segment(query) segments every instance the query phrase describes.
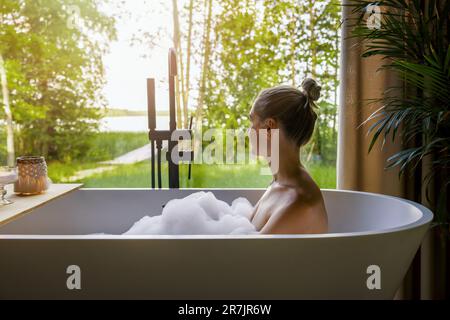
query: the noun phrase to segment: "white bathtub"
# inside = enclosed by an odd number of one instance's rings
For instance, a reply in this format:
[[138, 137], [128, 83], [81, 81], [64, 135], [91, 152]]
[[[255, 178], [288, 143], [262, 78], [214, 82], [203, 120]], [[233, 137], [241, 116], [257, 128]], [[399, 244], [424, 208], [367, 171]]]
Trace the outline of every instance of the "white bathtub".
[[[82, 189], [49, 204], [0, 228], [0, 298], [52, 298], [67, 299], [88, 298], [203, 299], [392, 299], [408, 269], [432, 219], [432, 214], [427, 208], [412, 202], [388, 196], [349, 191], [322, 190], [329, 215], [330, 233], [319, 235], [173, 236], [85, 236], [89, 234], [101, 232], [119, 234], [127, 230], [134, 222], [151, 213], [160, 214], [162, 205], [171, 199], [183, 197], [198, 190], [111, 190]], [[247, 197], [254, 205], [263, 193], [263, 189], [212, 189], [217, 198], [230, 202], [240, 196]], [[79, 266], [81, 271], [81, 290], [69, 290], [66, 284], [68, 277], [67, 268], [72, 265]], [[380, 267], [380, 289], [367, 287], [372, 265]]]

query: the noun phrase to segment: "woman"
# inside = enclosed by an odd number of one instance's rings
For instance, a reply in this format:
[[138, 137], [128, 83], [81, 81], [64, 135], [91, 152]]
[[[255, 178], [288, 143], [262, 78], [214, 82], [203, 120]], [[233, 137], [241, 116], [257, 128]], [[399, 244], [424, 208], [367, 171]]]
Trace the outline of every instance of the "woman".
[[[258, 154], [258, 146], [263, 142], [270, 147], [270, 140], [276, 129], [279, 137], [278, 169], [273, 174], [273, 181], [256, 205], [250, 220], [261, 234], [283, 234], [326, 233], [328, 229], [328, 219], [321, 191], [300, 161], [300, 149], [309, 142], [313, 133], [317, 116], [313, 108], [317, 106], [313, 103], [319, 99], [321, 87], [311, 77], [302, 82], [302, 91], [290, 86], [279, 86], [262, 91], [254, 102], [250, 114], [252, 125], [251, 129], [257, 133], [261, 130], [266, 130], [267, 141], [259, 141], [259, 134], [255, 135], [257, 140], [251, 139], [252, 149], [254, 153]], [[271, 154], [267, 153], [268, 160], [273, 158]]]

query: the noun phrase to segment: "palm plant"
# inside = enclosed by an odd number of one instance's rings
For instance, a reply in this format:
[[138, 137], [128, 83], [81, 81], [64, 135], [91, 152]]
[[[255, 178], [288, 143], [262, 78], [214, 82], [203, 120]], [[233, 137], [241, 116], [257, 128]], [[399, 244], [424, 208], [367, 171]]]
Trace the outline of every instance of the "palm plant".
[[[379, 1], [349, 0], [347, 5], [351, 7], [352, 16], [348, 24], [353, 28], [351, 37], [356, 37], [365, 43], [363, 57], [382, 55], [384, 63], [380, 68], [391, 70], [399, 76], [401, 87], [390, 87], [380, 99], [371, 99], [370, 103], [380, 103], [381, 107], [369, 116], [361, 125], [373, 121], [367, 132], [372, 135], [368, 153], [378, 140], [383, 138], [383, 146], [390, 133], [394, 142], [401, 132], [404, 149], [388, 158], [386, 168], [400, 167], [399, 176], [407, 173], [414, 174], [426, 158], [430, 159], [430, 167], [422, 182], [425, 189], [426, 196], [435, 214], [435, 226], [439, 226], [444, 252], [448, 249], [450, 215], [449, 211], [450, 163], [450, 0], [395, 0]], [[430, 199], [430, 185], [436, 187], [434, 200]], [[381, 18], [374, 28], [373, 19]], [[374, 13], [380, 16], [374, 18]]]
[[[373, 136], [369, 148], [369, 153], [379, 138], [383, 137], [383, 146], [390, 133], [393, 141], [398, 137], [399, 128], [403, 126], [403, 141], [405, 146], [415, 140], [415, 145], [391, 156], [388, 160], [387, 168], [400, 166], [399, 175], [404, 175], [409, 167], [413, 174], [425, 156], [432, 156], [431, 168], [423, 180], [428, 200], [430, 183], [435, 177], [440, 180], [439, 198], [434, 209], [436, 214], [436, 221], [448, 227], [449, 219], [447, 204], [450, 181], [450, 59], [450, 0], [395, 0], [374, 2], [361, 0], [353, 0], [347, 5], [352, 7], [353, 18], [350, 24], [353, 28], [352, 37], [357, 37], [366, 43], [362, 57], [381, 55], [385, 62], [381, 67], [396, 72], [402, 81], [402, 86], [389, 88], [381, 99], [372, 99], [369, 103], [381, 103], [382, 107], [378, 109], [365, 120], [362, 125], [370, 121], [375, 121], [367, 131]], [[371, 15], [374, 5], [383, 10], [379, 27], [372, 28], [368, 26], [367, 14]]]

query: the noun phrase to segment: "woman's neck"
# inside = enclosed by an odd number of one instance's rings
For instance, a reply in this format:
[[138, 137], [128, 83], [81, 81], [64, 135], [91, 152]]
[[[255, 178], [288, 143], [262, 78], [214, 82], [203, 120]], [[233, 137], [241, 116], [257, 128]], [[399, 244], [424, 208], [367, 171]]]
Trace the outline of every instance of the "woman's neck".
[[278, 170], [273, 173], [273, 180], [281, 184], [289, 185], [296, 179], [292, 179], [297, 176], [301, 173], [301, 169], [304, 168], [300, 160], [300, 152], [299, 148], [279, 148], [284, 151], [279, 153], [278, 166]]

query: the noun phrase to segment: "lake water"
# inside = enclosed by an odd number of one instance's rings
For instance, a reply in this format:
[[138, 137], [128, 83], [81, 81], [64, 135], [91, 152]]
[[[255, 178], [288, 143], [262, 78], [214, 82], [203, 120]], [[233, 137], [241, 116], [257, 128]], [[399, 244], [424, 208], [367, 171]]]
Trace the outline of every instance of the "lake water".
[[[148, 132], [148, 120], [147, 116], [121, 116], [119, 117], [107, 117], [103, 118], [100, 122], [100, 130], [103, 132], [109, 132], [113, 131], [122, 132]], [[169, 130], [169, 116], [157, 116], [157, 129], [165, 130]]]

